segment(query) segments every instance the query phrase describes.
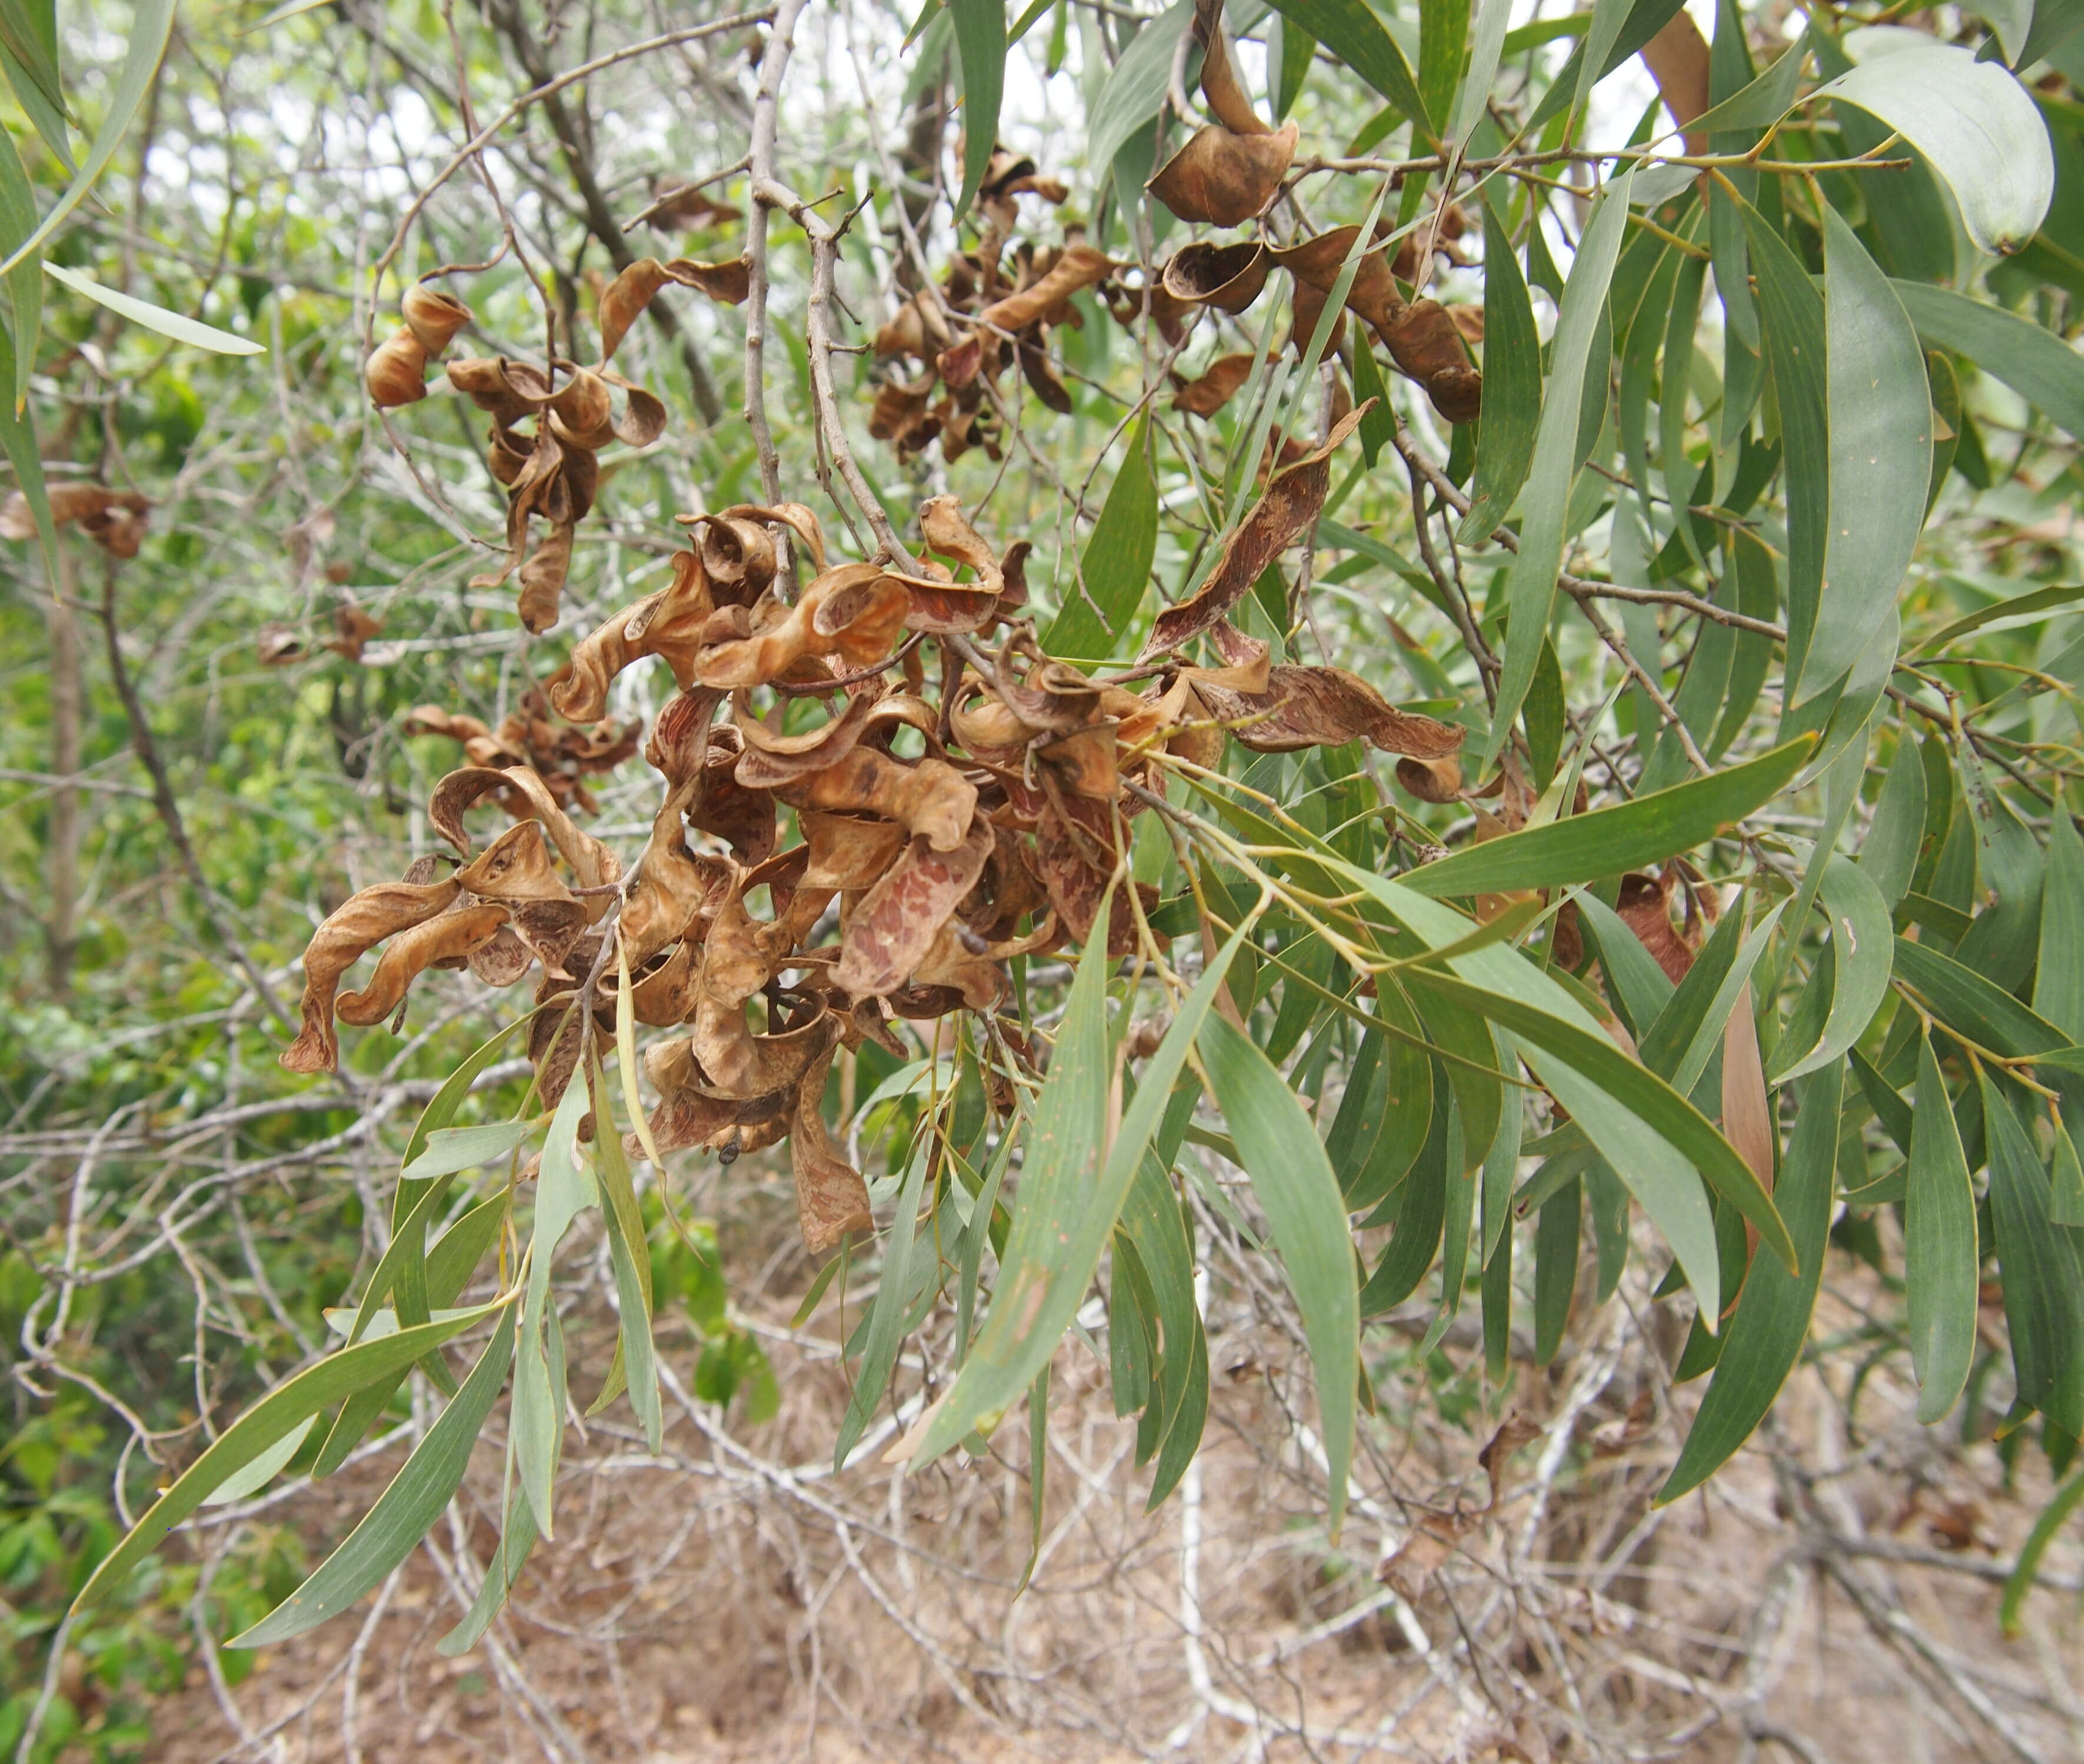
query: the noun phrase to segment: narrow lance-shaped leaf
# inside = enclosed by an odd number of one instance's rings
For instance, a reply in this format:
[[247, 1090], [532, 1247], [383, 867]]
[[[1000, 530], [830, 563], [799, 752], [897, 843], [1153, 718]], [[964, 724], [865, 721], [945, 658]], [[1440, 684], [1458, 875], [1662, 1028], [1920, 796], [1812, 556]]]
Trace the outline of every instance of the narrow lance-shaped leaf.
[[1883, 783], [1873, 818], [1857, 861], [1886, 907], [1892, 909], [1908, 890], [1923, 840], [1925, 802], [1925, 781], [1921, 756], [1913, 739], [1901, 738]]
[[554, 1536], [552, 1495], [564, 1417], [554, 1364], [553, 1318], [546, 1319], [552, 1263], [558, 1246], [576, 1215], [593, 1199], [593, 1184], [581, 1164], [576, 1132], [591, 1103], [582, 1074], [569, 1083], [548, 1132], [537, 1177], [527, 1280], [516, 1349], [515, 1444], [522, 1483], [544, 1537]]
[[349, 1607], [378, 1584], [415, 1548], [456, 1492], [474, 1446], [506, 1377], [514, 1352], [515, 1325], [510, 1307], [457, 1396], [447, 1405], [373, 1507], [337, 1548], [281, 1605], [227, 1644], [247, 1649], [270, 1645], [303, 1633]]
[[154, 78], [170, 35], [175, 12], [174, 0], [140, 0], [130, 19], [127, 51], [114, 84], [108, 108], [75, 176], [33, 233], [0, 264], [0, 273], [8, 273], [36, 252], [78, 205], [112, 159], [133, 123]]
[[1413, 124], [1417, 130], [1430, 140], [1438, 131], [1427, 112], [1411, 67], [1397, 44], [1366, 0], [1273, 0], [1273, 8], [1307, 29], [1342, 64], [1358, 74]]
[[[1193, 20], [1193, 0], [1175, 0], [1175, 3], [1143, 25], [1116, 61], [1091, 109], [1089, 121], [1088, 160], [1096, 178], [1103, 178], [1130, 137], [1156, 115], [1166, 96], [1167, 85], [1177, 46]], [[1195, 74], [1191, 65], [1182, 74], [1190, 83]]]
[[2005, 309], [1947, 289], [1898, 279], [1891, 284], [1912, 324], [1926, 345], [1957, 351], [1983, 371], [1999, 379], [2077, 439], [2084, 440], [2084, 358], [2055, 333]]
[[1459, 541], [1467, 544], [1483, 539], [1506, 516], [1524, 484], [1533, 455], [1541, 405], [1540, 346], [1527, 291], [1502, 217], [1486, 192], [1484, 201], [1485, 242], [1485, 322], [1481, 420], [1471, 505], [1458, 530]]
[[2010, 1102], [1985, 1072], [1981, 1079], [1981, 1097], [1989, 1164], [1991, 1211], [2018, 1401], [2046, 1415], [2057, 1428], [2073, 1436], [2084, 1431], [2084, 1284], [2070, 1233], [2051, 1220], [2049, 1178]]
[[[8, 273], [7, 280], [13, 319], [8, 328], [14, 350], [11, 412], [18, 417], [23, 409], [40, 337], [42, 286], [40, 261], [32, 256]], [[11, 252], [29, 236], [37, 225], [34, 193], [11, 136], [0, 140], [0, 248]]]
[[53, 262], [43, 266], [54, 279], [125, 318], [180, 343], [222, 354], [251, 355], [265, 353], [264, 345], [200, 322], [105, 286], [90, 277]]
[[1148, 417], [1131, 429], [1125, 455], [1079, 561], [1078, 577], [1065, 586], [1061, 608], [1044, 636], [1044, 646], [1051, 655], [1103, 659], [1111, 654], [1132, 621], [1150, 582], [1157, 541], [1158, 497], [1149, 457]]
[[1814, 744], [1806, 737], [1782, 745], [1742, 765], [1620, 804], [1510, 833], [1417, 869], [1398, 879], [1403, 888], [1434, 899], [1578, 884], [1664, 861], [1705, 842], [1773, 799], [1799, 770]]
[[1798, 675], [1816, 620], [1828, 531], [1829, 455], [1826, 376], [1828, 347], [1823, 302], [1808, 273], [1779, 233], [1747, 204], [1742, 210], [1747, 245], [1755, 277], [1763, 349], [1780, 421], [1786, 495], [1785, 589], [1788, 629], [1788, 668]]
[[506, 1522], [477, 1595], [466, 1615], [436, 1645], [437, 1653], [452, 1658], [475, 1646], [501, 1610], [537, 1537], [533, 1513], [526, 1498], [518, 1488], [511, 1488], [506, 1499]]
[[1908, 1166], [1904, 1213], [1905, 1281], [1912, 1354], [1920, 1391], [1917, 1418], [1929, 1425], [1951, 1410], [1965, 1385], [1974, 1353], [1978, 1282], [1976, 1200], [1950, 1098], [1929, 1037], [1921, 1038], [1912, 1140]]
[[1826, 862], [1820, 885], [1822, 905], [1831, 925], [1834, 988], [1823, 1033], [1813, 1048], [1776, 1048], [1772, 1075], [1775, 1084], [1815, 1071], [1840, 1057], [1859, 1038], [1885, 998], [1893, 970], [1893, 935], [1889, 907], [1865, 869], [1836, 852]]
[[2079, 1469], [2065, 1481], [2036, 1518], [2006, 1584], [2000, 1610], [2001, 1626], [2007, 1637], [2017, 1635], [2026, 1596], [2034, 1585], [2045, 1552], [2066, 1521], [2084, 1500], [2084, 1469]]
[[1293, 1091], [1256, 1046], [1225, 1019], [1211, 1014], [1201, 1024], [1200, 1044], [1210, 1082], [1221, 1099], [1239, 1156], [1273, 1228], [1273, 1242], [1302, 1317], [1317, 1393], [1330, 1486], [1329, 1529], [1336, 1538], [1342, 1522], [1355, 1426], [1359, 1308], [1354, 1258], [1342, 1197], [1319, 1140]]
[[1826, 689], [1847, 672], [1874, 640], [1894, 605], [1922, 526], [1923, 499], [1904, 494], [1904, 485], [1920, 482], [1930, 467], [1931, 406], [1918, 340], [1886, 279], [1836, 209], [1824, 208], [1829, 511], [1823, 582], [1817, 615], [1794, 696], [1799, 703]]
[[954, 218], [959, 220], [966, 213], [981, 184], [996, 144], [1008, 45], [1004, 0], [949, 0], [964, 90], [964, 177]]
[[206, 1495], [324, 1408], [369, 1384], [409, 1367], [421, 1356], [510, 1302], [504, 1297], [437, 1322], [396, 1331], [337, 1352], [284, 1381], [252, 1406], [173, 1483], [96, 1569], [74, 1601], [74, 1610], [84, 1610], [105, 1599], [174, 1528], [196, 1510]]
[[1732, 1455], [1762, 1420], [1802, 1353], [1819, 1288], [1831, 1220], [1845, 1068], [1841, 1060], [1819, 1072], [1807, 1085], [1775, 1188], [1775, 1199], [1795, 1242], [1800, 1268], [1793, 1273], [1768, 1258], [1754, 1260], [1726, 1331], [1713, 1377], [1673, 1470], [1656, 1496], [1660, 1504], [1676, 1499], [1705, 1481]]
[[2051, 818], [2033, 1003], [2037, 1013], [2069, 1037], [2073, 1043], [2084, 1043], [2084, 836], [2080, 836], [2065, 798], [2059, 794]]
[[955, 1384], [891, 1454], [926, 1462], [975, 1428], [988, 1428], [1032, 1382], [1082, 1303], [1138, 1167], [1249, 923], [1240, 926], [1212, 959], [1154, 1053], [1111, 1144], [1103, 1144], [1102, 1116], [1110, 1073], [1104, 1009], [1108, 907], [1103, 902], [1074, 981], [1048, 1081], [1037, 1106], [1012, 1232], [1002, 1263], [1007, 1277]]
[[1580, 409], [1593, 344], [1605, 313], [1609, 285], [1626, 220], [1630, 174], [1624, 171], [1606, 186], [1594, 205], [1565, 288], [1524, 502], [1519, 546], [1506, 589], [1509, 620], [1498, 696], [1481, 763], [1486, 770], [1497, 757], [1533, 679], [1562, 565], [1569, 497], [1582, 459], [1577, 455]]
[[1495, 78], [1512, 11], [1511, 0], [1479, 0], [1468, 67], [1462, 78], [1448, 126], [1448, 150], [1459, 154], [1484, 116]]
[[[849, 1404], [835, 1436], [834, 1470], [841, 1468], [873, 1417], [892, 1372], [914, 1286], [913, 1260], [917, 1249], [917, 1229], [926, 1174], [931, 1161], [929, 1136], [921, 1134], [906, 1169], [892, 1213], [876, 1297], [866, 1319], [861, 1364]], [[977, 1220], [980, 1231], [988, 1221]]]

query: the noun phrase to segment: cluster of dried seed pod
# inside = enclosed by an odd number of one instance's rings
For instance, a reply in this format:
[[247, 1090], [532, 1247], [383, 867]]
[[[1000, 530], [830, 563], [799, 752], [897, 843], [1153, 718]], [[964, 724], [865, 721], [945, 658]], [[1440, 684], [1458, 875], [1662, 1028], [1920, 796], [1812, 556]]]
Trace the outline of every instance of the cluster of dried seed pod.
[[1086, 245], [1076, 228], [1060, 246], [1040, 247], [1029, 241], [1008, 250], [1023, 195], [1061, 205], [1068, 193], [1061, 181], [1040, 174], [1033, 160], [996, 149], [976, 196], [981, 230], [976, 246], [952, 260], [939, 287], [917, 293], [877, 334], [873, 348], [880, 359], [916, 361], [922, 368], [909, 379], [891, 378], [879, 386], [868, 423], [871, 438], [891, 442], [903, 458], [939, 442], [944, 459], [952, 460], [975, 446], [998, 459], [1002, 424], [995, 399], [986, 400], [1010, 357], [1017, 360], [1025, 382], [1051, 409], [1068, 413], [1073, 403], [1048, 351], [1049, 332], [1060, 326], [1082, 328], [1083, 321], [1070, 296], [1106, 277], [1113, 267], [1105, 256]]
[[591, 814], [597, 809], [584, 778], [611, 772], [637, 752], [642, 723], [604, 718], [581, 725], [553, 717], [544, 689], [531, 687], [494, 730], [477, 717], [424, 704], [409, 713], [403, 725], [405, 734], [443, 736], [460, 743], [466, 762], [472, 767], [528, 767], [537, 772], [558, 805]]
[[[1276, 130], [1258, 118], [1237, 81], [1225, 39], [1218, 0], [1198, 0], [1194, 29], [1205, 49], [1200, 86], [1215, 121], [1197, 130], [1150, 180], [1149, 192], [1183, 220], [1228, 227], [1256, 221], [1274, 201], [1293, 162], [1298, 135], [1292, 122]], [[1239, 315], [1257, 301], [1273, 269], [1289, 270], [1295, 285], [1290, 346], [1301, 355], [1358, 237], [1358, 228], [1345, 226], [1281, 246], [1256, 239], [1225, 243], [1197, 241], [1182, 247], [1165, 265], [1148, 294], [1152, 315], [1169, 340], [1178, 343], [1201, 307]], [[1375, 332], [1401, 372], [1423, 386], [1440, 415], [1454, 424], [1474, 421], [1480, 408], [1481, 375], [1470, 361], [1461, 328], [1451, 311], [1434, 300], [1407, 298], [1400, 286], [1421, 280], [1421, 247], [1407, 237], [1392, 256], [1386, 241], [1371, 242], [1360, 258], [1344, 307]], [[1251, 357], [1226, 357], [1181, 392], [1180, 408], [1209, 416], [1243, 384]], [[1445, 249], [1451, 260], [1463, 221], [1451, 205], [1427, 228], [1429, 250]], [[1142, 302], [1133, 298], [1116, 305], [1117, 317], [1131, 319]], [[1344, 336], [1345, 312], [1341, 312], [1328, 343], [1335, 349]]]
[[[498, 586], [519, 571], [519, 611], [526, 628], [539, 633], [556, 624], [578, 522], [592, 508], [599, 481], [599, 453], [614, 441], [637, 449], [650, 446], [663, 433], [667, 415], [661, 400], [608, 366], [629, 329], [661, 289], [670, 283], [691, 287], [723, 302], [737, 304], [747, 298], [750, 267], [742, 257], [719, 263], [643, 258], [629, 265], [600, 294], [597, 315], [602, 350], [595, 366], [557, 359], [546, 366], [502, 357], [459, 358], [446, 370], [449, 383], [490, 416], [487, 465], [507, 493], [507, 554], [501, 569], [472, 578], [473, 587]], [[425, 397], [426, 370], [472, 315], [455, 298], [418, 284], [408, 290], [402, 303], [403, 324], [369, 358], [364, 372], [371, 397], [380, 408], [394, 408]], [[532, 525], [540, 518], [549, 531], [531, 549]]]
[[[997, 1014], [1009, 992], [1008, 958], [1085, 941], [1112, 898], [1104, 937], [1118, 954], [1150, 937], [1154, 890], [1122, 888], [1131, 826], [1180, 769], [1218, 766], [1228, 740], [1270, 752], [1355, 741], [1438, 763], [1455, 752], [1461, 730], [1393, 707], [1358, 678], [1334, 668], [1282, 666], [1223, 619], [1226, 607], [1322, 505], [1328, 446], [1277, 476], [1176, 628], [1211, 643], [1213, 666], [1167, 658], [1120, 682], [1095, 678], [1044, 653], [1026, 616], [1025, 544], [991, 547], [947, 497], [920, 509], [925, 563], [830, 562], [817, 520], [801, 505], [733, 508], [694, 518], [667, 585], [587, 634], [548, 687], [549, 709], [583, 730], [599, 729], [616, 676], [651, 656], [663, 660], [680, 689], [654, 719], [644, 752], [662, 787], [650, 840], [632, 869], [574, 823], [536, 759], [544, 742], [507, 742], [443, 712], [416, 712], [417, 726], [463, 736], [472, 762], [436, 785], [428, 816], [462, 861], [448, 875], [423, 858], [401, 882], [362, 890], [323, 923], [307, 952], [303, 1032], [282, 1059], [293, 1071], [328, 1070], [338, 1056], [334, 1021], [371, 1025], [401, 1010], [412, 980], [428, 967], [468, 967], [495, 987], [537, 975], [530, 1047], [545, 1100], [555, 1100], [578, 1064], [587, 1017], [612, 1033], [618, 954], [637, 1022], [668, 1031], [644, 1056], [658, 1101], [647, 1128], [659, 1153], [699, 1145], [729, 1156], [788, 1140], [805, 1241], [820, 1249], [867, 1222], [862, 1178], [832, 1148], [820, 1112], [827, 1072], [840, 1049], [871, 1041], [902, 1052], [898, 1023], [972, 1011], [1013, 1059], [1027, 1057], [1017, 1026]], [[482, 802], [504, 806], [513, 823], [481, 847], [464, 818]], [[791, 599], [776, 532], [791, 533], [811, 577]], [[339, 990], [350, 966], [381, 944], [374, 975], [360, 991]], [[938, 689], [929, 691], [926, 646], [940, 649]]]

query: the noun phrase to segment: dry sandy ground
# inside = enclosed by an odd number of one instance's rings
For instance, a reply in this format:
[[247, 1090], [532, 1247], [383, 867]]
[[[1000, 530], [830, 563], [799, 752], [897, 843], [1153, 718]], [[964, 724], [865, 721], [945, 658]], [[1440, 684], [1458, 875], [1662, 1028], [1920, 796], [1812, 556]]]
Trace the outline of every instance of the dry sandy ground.
[[[2036, 1453], [2009, 1491], [1996, 1452], [1912, 1427], [1887, 1368], [1865, 1381], [1849, 1421], [1845, 1377], [1802, 1369], [1759, 1437], [1703, 1495], [1654, 1509], [1698, 1387], [1675, 1390], [1627, 1317], [1580, 1323], [1582, 1345], [1545, 1373], [1523, 1366], [1487, 1415], [1443, 1413], [1394, 1354], [1341, 1552], [1327, 1550], [1302, 1391], [1281, 1335], [1241, 1305], [1214, 1335], [1216, 1386], [1203, 1470], [1154, 1516], [1090, 1353], [1067, 1347], [1057, 1357], [1042, 1562], [1027, 1592], [1011, 1597], [1031, 1543], [1025, 1420], [1009, 1418], [993, 1460], [897, 1478], [870, 1453], [836, 1477], [824, 1462], [845, 1392], [826, 1338], [771, 1339], [785, 1411], [757, 1429], [670, 1394], [665, 1457], [652, 1461], [615, 1411], [568, 1448], [556, 1544], [539, 1548], [492, 1643], [451, 1662], [432, 1648], [459, 1613], [454, 1553], [468, 1543], [471, 1585], [493, 1542], [496, 1455], [481, 1449], [471, 1485], [477, 1519], [442, 1525], [382, 1599], [265, 1656], [233, 1700], [243, 1736], [201, 1673], [159, 1712], [165, 1764], [260, 1757], [289, 1764], [467, 1764], [545, 1758], [611, 1764], [848, 1763], [1036, 1758], [1061, 1764], [1157, 1758], [1797, 1760], [1804, 1764], [2084, 1758], [2084, 1641], [2074, 1591], [2035, 1593], [2018, 1639], [1999, 1635], [1993, 1563], [2010, 1558], [2049, 1489]], [[1437, 1569], [1404, 1557], [1404, 1603], [1375, 1573], [1429, 1512], [1479, 1512], [1491, 1495], [1476, 1454], [1506, 1407], [1548, 1431], [1517, 1453], [1496, 1508], [1459, 1525]], [[269, 1513], [320, 1547], [359, 1515], [388, 1469], [371, 1462]], [[2079, 1552], [2063, 1542], [2048, 1572], [2075, 1587]], [[668, 1342], [666, 1362], [685, 1377], [692, 1350]]]

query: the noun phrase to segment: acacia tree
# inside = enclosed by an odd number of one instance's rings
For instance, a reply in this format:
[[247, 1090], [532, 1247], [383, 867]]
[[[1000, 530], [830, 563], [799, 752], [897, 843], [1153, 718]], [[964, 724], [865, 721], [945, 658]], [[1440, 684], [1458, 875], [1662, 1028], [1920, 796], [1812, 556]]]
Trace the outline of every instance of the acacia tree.
[[[503, 1535], [447, 1650], [481, 1639], [555, 1512], [567, 1416], [625, 1399], [656, 1450], [663, 1427], [649, 1216], [712, 1157], [735, 1181], [786, 1144], [815, 1305], [865, 1257], [879, 1263], [834, 1460], [979, 1458], [1024, 1400], [1039, 1516], [1051, 1363], [1099, 1280], [1113, 1395], [1159, 1505], [1189, 1470], [1209, 1410], [1205, 1236], [1230, 1233], [1286, 1283], [1315, 1385], [1294, 1449], [1322, 1467], [1325, 1537], [1336, 1540], [1372, 1403], [1370, 1320], [1423, 1313], [1421, 1359], [1469, 1312], [1490, 1385], [1548, 1363], [1647, 1255], [1684, 1382], [1707, 1380], [1658, 1499], [1696, 1489], [1747, 1441], [1802, 1355], [1832, 1244], [1899, 1283], [1887, 1347], [1907, 1357], [1924, 1423], [1996, 1404], [2010, 1451], [2034, 1428], [2057, 1476], [2083, 1430], [2084, 848], [2065, 801], [2084, 649], [2061, 619], [2078, 599], [1977, 535], [2073, 478], [2084, 369], [2064, 338], [2079, 284], [2071, 10], [2045, 3], [1939, 36], [1929, 20], [1691, 14], [1649, 0], [1512, 29], [1507, 0], [1382, 12], [1348, 0], [1120, 10], [951, 0], [908, 22], [902, 95], [871, 86], [850, 189], [837, 125], [794, 99], [817, 10], [782, 3], [651, 32], [602, 16], [583, 40], [502, 4], [397, 76], [439, 97], [457, 136], [354, 264], [364, 441], [303, 529], [297, 607], [260, 639], [274, 663], [361, 679], [380, 636], [485, 658], [359, 723], [351, 742], [391, 755], [412, 861], [322, 915], [281, 1060], [371, 1132], [385, 1034], [462, 983], [500, 1026], [475, 1049], [444, 1035], [337, 1346], [277, 1381], [172, 1478], [78, 1591], [89, 1611], [210, 1497], [339, 1467], [417, 1377], [447, 1399], [384, 1493], [339, 1548], [232, 1645], [282, 1641], [353, 1605], [405, 1559], [448, 1504], [504, 1394]], [[701, 64], [718, 106], [692, 176], [639, 127], [612, 139], [595, 92], [721, 43], [745, 49], [743, 71]], [[597, 1208], [621, 1322], [612, 1361], [572, 1365], [553, 1288], [558, 1250]], [[23, 424], [21, 533], [75, 519], [116, 559], [140, 550], [146, 506], [117, 471], [40, 506]], [[381, 497], [402, 526], [382, 614], [314, 592], [330, 535]], [[107, 648], [165, 832], [188, 849], [180, 809], [124, 666], [112, 569]], [[1075, 64], [1083, 137], [1028, 140], [1023, 94]], [[59, 1364], [77, 1246], [23, 1336]], [[1456, 1508], [1412, 1529], [1407, 1580], [1483, 1518]], [[2071, 1478], [2016, 1572], [2014, 1606], [2082, 1481]], [[640, 808], [628, 831], [588, 831], [597, 789]], [[2009, 1365], [1982, 1343], [1985, 1284], [2001, 1291]], [[1611, 98], [1641, 66], [1655, 88], [1638, 119]], [[194, 323], [112, 305], [188, 344]], [[322, 41], [380, 24], [284, 23]], [[239, 948], [191, 851], [201, 907]]]

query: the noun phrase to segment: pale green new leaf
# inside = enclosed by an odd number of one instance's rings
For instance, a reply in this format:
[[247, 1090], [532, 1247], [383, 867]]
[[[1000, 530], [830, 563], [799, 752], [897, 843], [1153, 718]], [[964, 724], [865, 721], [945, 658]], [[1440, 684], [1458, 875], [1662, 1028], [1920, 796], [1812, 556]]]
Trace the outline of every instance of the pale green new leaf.
[[223, 354], [251, 355], [265, 353], [262, 345], [191, 319], [107, 286], [88, 276], [53, 262], [44, 266], [53, 278], [116, 313], [180, 343]]

